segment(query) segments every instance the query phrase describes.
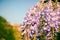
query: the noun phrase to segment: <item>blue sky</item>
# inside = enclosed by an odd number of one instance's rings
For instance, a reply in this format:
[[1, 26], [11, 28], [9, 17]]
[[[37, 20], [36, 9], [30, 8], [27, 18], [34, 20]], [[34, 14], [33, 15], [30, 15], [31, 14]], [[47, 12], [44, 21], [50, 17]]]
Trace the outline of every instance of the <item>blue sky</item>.
[[3, 16], [7, 21], [17, 23], [22, 23], [24, 19], [26, 13], [28, 9], [35, 5], [38, 1], [39, 0], [0, 0], [0, 16]]

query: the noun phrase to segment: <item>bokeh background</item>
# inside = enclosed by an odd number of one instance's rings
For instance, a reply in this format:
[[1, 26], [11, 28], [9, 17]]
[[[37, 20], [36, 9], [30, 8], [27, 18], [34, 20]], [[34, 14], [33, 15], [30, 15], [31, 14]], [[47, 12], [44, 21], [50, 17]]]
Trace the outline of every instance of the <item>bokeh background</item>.
[[22, 23], [26, 13], [28, 9], [32, 7], [33, 5], [34, 7], [34, 3], [35, 4], [40, 0], [0, 0], [0, 16], [2, 16], [6, 19], [8, 20], [6, 21], [17, 23]]

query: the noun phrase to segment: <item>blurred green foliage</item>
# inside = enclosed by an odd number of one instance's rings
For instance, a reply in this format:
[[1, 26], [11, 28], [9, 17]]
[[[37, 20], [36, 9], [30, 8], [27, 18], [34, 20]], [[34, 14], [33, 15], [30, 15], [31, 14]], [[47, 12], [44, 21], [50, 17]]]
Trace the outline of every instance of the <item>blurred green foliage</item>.
[[13, 33], [13, 30], [11, 25], [1, 16], [0, 17], [0, 40], [15, 40]]
[[56, 32], [56, 37], [55, 35], [56, 40], [60, 40], [60, 32]]

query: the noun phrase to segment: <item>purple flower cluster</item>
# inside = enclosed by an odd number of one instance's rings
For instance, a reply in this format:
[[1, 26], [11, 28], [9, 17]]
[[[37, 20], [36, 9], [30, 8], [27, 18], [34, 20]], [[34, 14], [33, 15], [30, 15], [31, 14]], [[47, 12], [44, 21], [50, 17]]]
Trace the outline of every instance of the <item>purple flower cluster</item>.
[[[48, 2], [48, 3], [46, 3], [47, 6], [42, 10], [41, 8], [38, 8], [42, 6], [37, 6], [40, 5], [40, 3], [37, 3], [35, 6], [29, 9], [28, 12], [26, 13], [26, 16], [25, 15], [24, 22], [23, 22], [23, 26], [28, 27], [26, 25], [28, 25], [30, 27], [28, 28], [29, 29], [29, 32], [30, 34], [29, 35], [32, 36], [32, 33], [34, 33], [35, 32], [36, 35], [38, 33], [38, 25], [41, 25], [43, 20], [46, 21], [46, 23], [44, 22], [44, 24], [45, 26], [42, 26], [42, 28], [40, 30], [42, 29], [42, 30], [45, 30], [50, 32], [52, 29], [51, 28], [55, 28], [56, 32], [58, 32], [58, 28], [59, 28], [58, 24], [60, 23], [60, 7], [58, 7], [57, 8], [53, 10], [53, 6], [52, 3], [50, 3]], [[33, 32], [31, 33], [31, 32]], [[43, 5], [43, 4], [42, 4]], [[60, 5], [60, 4], [59, 4]], [[32, 31], [31, 30], [32, 30]]]

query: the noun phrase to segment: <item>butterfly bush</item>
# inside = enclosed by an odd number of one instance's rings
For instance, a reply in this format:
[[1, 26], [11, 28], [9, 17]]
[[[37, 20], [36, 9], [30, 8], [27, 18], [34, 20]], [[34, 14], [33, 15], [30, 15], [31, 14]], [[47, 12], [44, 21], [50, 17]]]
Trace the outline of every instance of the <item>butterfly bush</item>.
[[[37, 35], [40, 33], [41, 33], [41, 32], [44, 33], [44, 31], [48, 31], [46, 32], [46, 35], [44, 35], [48, 37], [48, 36], [54, 35], [55, 32], [58, 32], [59, 30], [58, 30], [60, 28], [58, 25], [60, 23], [60, 3], [59, 2], [57, 4], [58, 7], [57, 8], [54, 8], [53, 4], [52, 4], [52, 2], [42, 3], [41, 2], [38, 2], [36, 5], [34, 5], [35, 6], [29, 9], [29, 10], [27, 11], [26, 16], [24, 17], [23, 25], [25, 29], [25, 33], [28, 33], [27, 35], [28, 35], [28, 37], [33, 37], [33, 36], [35, 34], [35, 35], [37, 34]], [[44, 38], [48, 40], [48, 39], [51, 39], [51, 38]], [[43, 8], [43, 4], [45, 4], [44, 8]], [[27, 27], [27, 28], [26, 27]], [[27, 30], [26, 30], [27, 29]], [[23, 32], [24, 33], [24, 32]]]

